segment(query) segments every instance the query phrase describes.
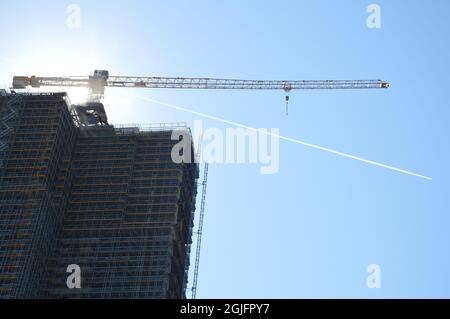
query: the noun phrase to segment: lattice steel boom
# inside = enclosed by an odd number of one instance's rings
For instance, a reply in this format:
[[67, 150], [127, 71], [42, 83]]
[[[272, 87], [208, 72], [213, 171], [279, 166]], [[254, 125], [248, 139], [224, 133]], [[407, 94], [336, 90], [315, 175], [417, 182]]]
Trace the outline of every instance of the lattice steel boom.
[[247, 89], [252, 90], [283, 90], [287, 92], [292, 90], [315, 89], [376, 89], [387, 88], [390, 86], [389, 82], [380, 80], [296, 80], [292, 81], [284, 80], [249, 80], [205, 78], [163, 77], [141, 77], [119, 76], [110, 76], [108, 71], [100, 70], [96, 70], [93, 76], [79, 77], [57, 77], [15, 76], [13, 79], [13, 88], [20, 89], [30, 87], [59, 86], [62, 87], [84, 87], [89, 88], [92, 95], [99, 97], [103, 97], [105, 87], [146, 88], [194, 89], [232, 89], [243, 90]]

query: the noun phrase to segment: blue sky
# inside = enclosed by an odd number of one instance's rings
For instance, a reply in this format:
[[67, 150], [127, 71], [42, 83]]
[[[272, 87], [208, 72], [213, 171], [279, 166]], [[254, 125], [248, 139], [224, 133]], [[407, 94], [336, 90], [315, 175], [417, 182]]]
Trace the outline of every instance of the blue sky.
[[[290, 115], [285, 117], [283, 92], [244, 91], [228, 92], [160, 90], [137, 90], [129, 92], [257, 128], [280, 128], [279, 134], [433, 177], [430, 181], [373, 166], [286, 141], [280, 141], [280, 168], [278, 174], [261, 176], [258, 165], [210, 165], [198, 293], [199, 298], [270, 298], [359, 297], [363, 298], [398, 297], [450, 297], [449, 258], [450, 229], [449, 189], [449, 63], [450, 3], [446, 1], [384, 1], [380, 0], [304, 1], [128, 1], [72, 1], [81, 7], [81, 29], [66, 28], [67, 1], [1, 1], [0, 22], [0, 85], [8, 85], [13, 75], [87, 75], [94, 69], [107, 69], [114, 75], [196, 76], [253, 79], [386, 79], [393, 85], [389, 90], [349, 91], [304, 91], [291, 93]], [[108, 89], [106, 104], [111, 123], [193, 122], [198, 116], [123, 95], [120, 89]], [[382, 29], [367, 29], [367, 6], [373, 2], [381, 6]], [[379, 264], [382, 271], [382, 289], [367, 289], [368, 264]], [[203, 126], [224, 129], [231, 126], [204, 118]], [[75, 100], [85, 94], [78, 90], [69, 90]]]

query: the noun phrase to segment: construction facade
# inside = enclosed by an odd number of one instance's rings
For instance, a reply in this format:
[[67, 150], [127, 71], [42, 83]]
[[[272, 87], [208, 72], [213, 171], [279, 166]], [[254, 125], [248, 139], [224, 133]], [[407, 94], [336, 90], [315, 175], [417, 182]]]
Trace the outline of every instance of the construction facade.
[[[109, 125], [102, 105], [98, 103], [72, 106], [65, 93], [11, 93], [4, 91], [0, 93], [0, 298], [185, 298], [199, 168], [195, 162], [175, 163], [171, 156], [173, 146], [180, 141], [172, 138], [174, 130], [190, 134], [189, 129], [182, 125], [171, 126], [123, 127]], [[76, 265], [80, 270], [80, 287], [68, 287], [69, 265]]]

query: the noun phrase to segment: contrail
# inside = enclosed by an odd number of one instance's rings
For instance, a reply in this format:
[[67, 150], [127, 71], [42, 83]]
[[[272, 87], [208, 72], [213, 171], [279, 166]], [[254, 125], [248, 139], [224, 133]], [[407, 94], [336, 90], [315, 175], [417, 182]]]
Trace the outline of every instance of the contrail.
[[145, 101], [150, 102], [171, 108], [177, 110], [200, 116], [206, 118], [217, 121], [234, 126], [243, 128], [259, 132], [263, 134], [276, 137], [280, 139], [330, 153], [355, 160], [401, 173], [413, 176], [427, 180], [432, 180], [432, 178], [402, 169], [384, 164], [345, 153], [317, 145], [309, 143], [296, 139], [279, 135], [263, 130], [252, 127], [239, 123], [227, 120], [200, 112], [195, 111], [182, 107], [174, 105], [153, 99], [132, 94], [128, 93], [120, 93]]

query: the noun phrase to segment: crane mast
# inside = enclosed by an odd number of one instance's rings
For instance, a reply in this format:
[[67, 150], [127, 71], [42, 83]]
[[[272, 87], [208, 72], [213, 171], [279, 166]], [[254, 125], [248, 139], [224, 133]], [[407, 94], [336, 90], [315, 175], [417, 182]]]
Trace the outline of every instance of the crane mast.
[[[202, 239], [203, 225], [205, 212], [206, 192], [207, 188], [208, 172], [209, 168], [208, 167], [208, 163], [205, 163], [204, 168], [204, 173], [202, 185], [202, 189], [201, 202], [199, 218], [198, 223], [198, 228], [196, 233], [197, 235], [197, 240], [196, 251], [194, 271], [193, 278], [192, 293], [191, 298], [196, 300], [196, 296], [198, 281], [200, 255]], [[199, 149], [201, 146], [199, 143]]]

